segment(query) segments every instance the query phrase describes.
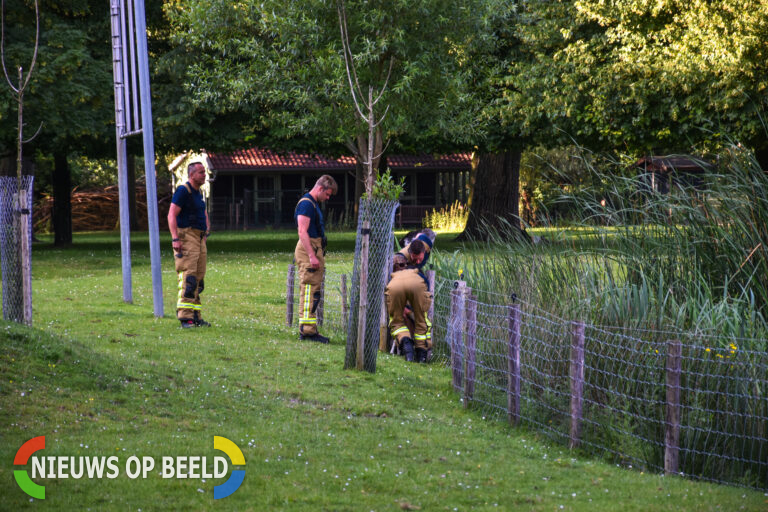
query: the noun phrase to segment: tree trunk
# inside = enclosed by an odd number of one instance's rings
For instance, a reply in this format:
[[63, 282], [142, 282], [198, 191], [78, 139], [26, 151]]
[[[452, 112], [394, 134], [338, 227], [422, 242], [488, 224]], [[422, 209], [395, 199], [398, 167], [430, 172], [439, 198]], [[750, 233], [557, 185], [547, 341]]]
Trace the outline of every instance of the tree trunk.
[[52, 176], [52, 184], [54, 200], [53, 203], [52, 220], [54, 232], [54, 246], [63, 246], [70, 245], [72, 241], [71, 188], [71, 175], [66, 154], [58, 152], [54, 156], [54, 168]]
[[[458, 240], [465, 240], [483, 237], [485, 227], [500, 229], [500, 234], [507, 234], [511, 239], [520, 235], [519, 207], [519, 171], [521, 156], [520, 150], [489, 154], [478, 154], [473, 160], [473, 173], [475, 177], [475, 182], [472, 188], [471, 208], [465, 230], [459, 235]], [[509, 226], [515, 229], [516, 233], [510, 233]]]
[[129, 153], [127, 156], [127, 162], [128, 202], [130, 231], [139, 231], [139, 226], [136, 202], [136, 166], [135, 168], [136, 162], [135, 155]]

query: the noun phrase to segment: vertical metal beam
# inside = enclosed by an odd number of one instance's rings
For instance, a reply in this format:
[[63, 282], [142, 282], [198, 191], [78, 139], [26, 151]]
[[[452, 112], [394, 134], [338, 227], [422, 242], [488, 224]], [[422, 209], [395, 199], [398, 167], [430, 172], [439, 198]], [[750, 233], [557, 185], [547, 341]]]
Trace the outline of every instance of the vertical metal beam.
[[119, 136], [125, 136], [125, 134], [133, 131], [138, 124], [132, 126], [130, 116], [126, 114], [126, 110], [130, 105], [130, 99], [129, 88], [131, 84], [127, 83], [129, 75], [128, 72], [128, 63], [131, 58], [135, 59], [135, 55], [134, 46], [129, 45], [127, 22], [126, 17], [130, 17], [133, 15], [130, 11], [126, 12], [124, 0], [113, 2], [113, 9], [117, 9], [119, 20], [116, 30], [113, 28], [113, 34], [119, 34], [120, 40], [120, 53], [119, 57], [120, 61], [120, 83], [122, 98], [121, 122], [124, 127]]
[[134, 5], [138, 64], [141, 106], [141, 113], [145, 166], [151, 266], [152, 276], [154, 313], [156, 317], [163, 317], [162, 271], [161, 266], [157, 197], [155, 173], [153, 129], [148, 57], [144, 0], [135, 0]]
[[113, 61], [113, 71], [115, 106], [117, 156], [118, 172], [119, 205], [123, 291], [123, 300], [127, 303], [132, 303], [132, 284], [130, 246], [130, 229], [128, 201], [127, 164], [126, 140], [123, 136], [125, 129], [124, 91], [123, 70], [123, 38], [121, 32], [121, 0], [111, 0], [111, 17]]
[[132, 98], [132, 102], [133, 126], [138, 128], [140, 125], [138, 91], [136, 74], [137, 56], [135, 52], [136, 47], [135, 36], [136, 33], [134, 28], [133, 17], [133, 5], [131, 0], [128, 0], [126, 11], [128, 18], [128, 25], [129, 48], [131, 49], [130, 68], [130, 78]]

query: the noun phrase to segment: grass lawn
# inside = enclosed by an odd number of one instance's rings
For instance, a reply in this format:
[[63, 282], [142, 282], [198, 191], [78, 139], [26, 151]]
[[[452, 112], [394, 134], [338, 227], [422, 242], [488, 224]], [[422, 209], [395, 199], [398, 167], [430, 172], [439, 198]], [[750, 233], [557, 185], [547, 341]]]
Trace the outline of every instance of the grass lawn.
[[[500, 420], [464, 410], [451, 388], [449, 370], [437, 365], [415, 365], [381, 354], [376, 375], [343, 370], [344, 333], [330, 331], [331, 346], [299, 342], [294, 328], [285, 327], [285, 274], [296, 240], [294, 231], [215, 233], [209, 243], [209, 267], [204, 295], [204, 317], [215, 325], [210, 329], [180, 330], [174, 316], [176, 286], [168, 235], [163, 237], [163, 280], [166, 318], [154, 319], [147, 236], [133, 237], [134, 305], [122, 304], [119, 234], [76, 234], [73, 248], [57, 250], [45, 242], [34, 246], [34, 330], [0, 323], [0, 476], [0, 510], [351, 510], [536, 510], [638, 510], [768, 510], [768, 494], [742, 489], [632, 471], [576, 456], [524, 429], [513, 429]], [[246, 476], [241, 488], [225, 499], [213, 501], [213, 489], [222, 479], [162, 479], [158, 467], [145, 478], [128, 479], [123, 468], [128, 457], [183, 455], [223, 455], [212, 448], [215, 434], [233, 440], [244, 452]], [[23, 441], [45, 434], [45, 455], [118, 456], [121, 475], [114, 479], [35, 479], [47, 488], [45, 501], [31, 500], [14, 482], [12, 458]], [[354, 233], [330, 234], [329, 267], [351, 268]], [[451, 251], [461, 246], [440, 240], [442, 247]]]

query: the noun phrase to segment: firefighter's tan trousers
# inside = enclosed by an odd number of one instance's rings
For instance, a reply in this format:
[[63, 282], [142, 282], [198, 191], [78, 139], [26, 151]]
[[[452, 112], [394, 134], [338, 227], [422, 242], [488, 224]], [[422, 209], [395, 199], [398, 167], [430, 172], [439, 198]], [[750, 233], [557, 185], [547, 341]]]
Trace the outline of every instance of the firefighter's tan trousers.
[[192, 228], [178, 228], [178, 237], [182, 244], [181, 252], [174, 255], [175, 263], [175, 269], [178, 275], [177, 318], [181, 320], [192, 320], [196, 311], [200, 317], [201, 309], [200, 294], [204, 288], [204, 279], [206, 271], [207, 249], [204, 231]]
[[299, 333], [305, 335], [312, 335], [317, 334], [317, 311], [321, 298], [321, 288], [323, 281], [325, 265], [321, 238], [310, 238], [310, 244], [319, 262], [318, 268], [312, 269], [309, 257], [300, 240], [295, 249], [294, 258], [298, 269], [300, 281], [299, 290]]
[[386, 287], [385, 294], [389, 319], [389, 327], [392, 335], [400, 345], [403, 337], [411, 337], [402, 312], [407, 303], [413, 308], [415, 324], [413, 338], [415, 348], [428, 349], [432, 347], [431, 330], [431, 323], [427, 315], [432, 302], [432, 293], [428, 291], [427, 284], [419, 274], [418, 269], [406, 269], [392, 273], [392, 278]]

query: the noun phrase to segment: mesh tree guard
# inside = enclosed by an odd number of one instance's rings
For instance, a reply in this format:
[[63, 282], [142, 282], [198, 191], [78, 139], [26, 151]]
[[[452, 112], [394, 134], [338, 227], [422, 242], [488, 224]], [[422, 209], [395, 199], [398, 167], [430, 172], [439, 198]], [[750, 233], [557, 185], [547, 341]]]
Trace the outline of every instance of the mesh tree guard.
[[398, 201], [377, 199], [369, 200], [360, 199], [360, 203], [354, 263], [350, 294], [350, 311], [347, 328], [347, 341], [345, 363], [345, 368], [358, 368], [375, 374], [377, 356], [382, 325], [386, 325], [386, 314], [382, 317], [384, 305], [384, 292], [388, 275], [391, 271], [391, 262], [394, 246], [394, 234], [393, 230], [396, 210], [399, 205]]
[[[32, 224], [31, 220], [33, 176], [22, 176], [20, 189], [18, 177], [0, 177], [0, 257], [2, 273], [3, 319], [9, 321], [31, 323], [31, 272], [23, 273], [23, 267], [31, 268], [31, 254]], [[29, 297], [25, 308], [25, 290]], [[18, 204], [21, 191], [22, 203]], [[21, 258], [24, 251], [26, 258]], [[23, 246], [26, 250], [22, 251]]]

